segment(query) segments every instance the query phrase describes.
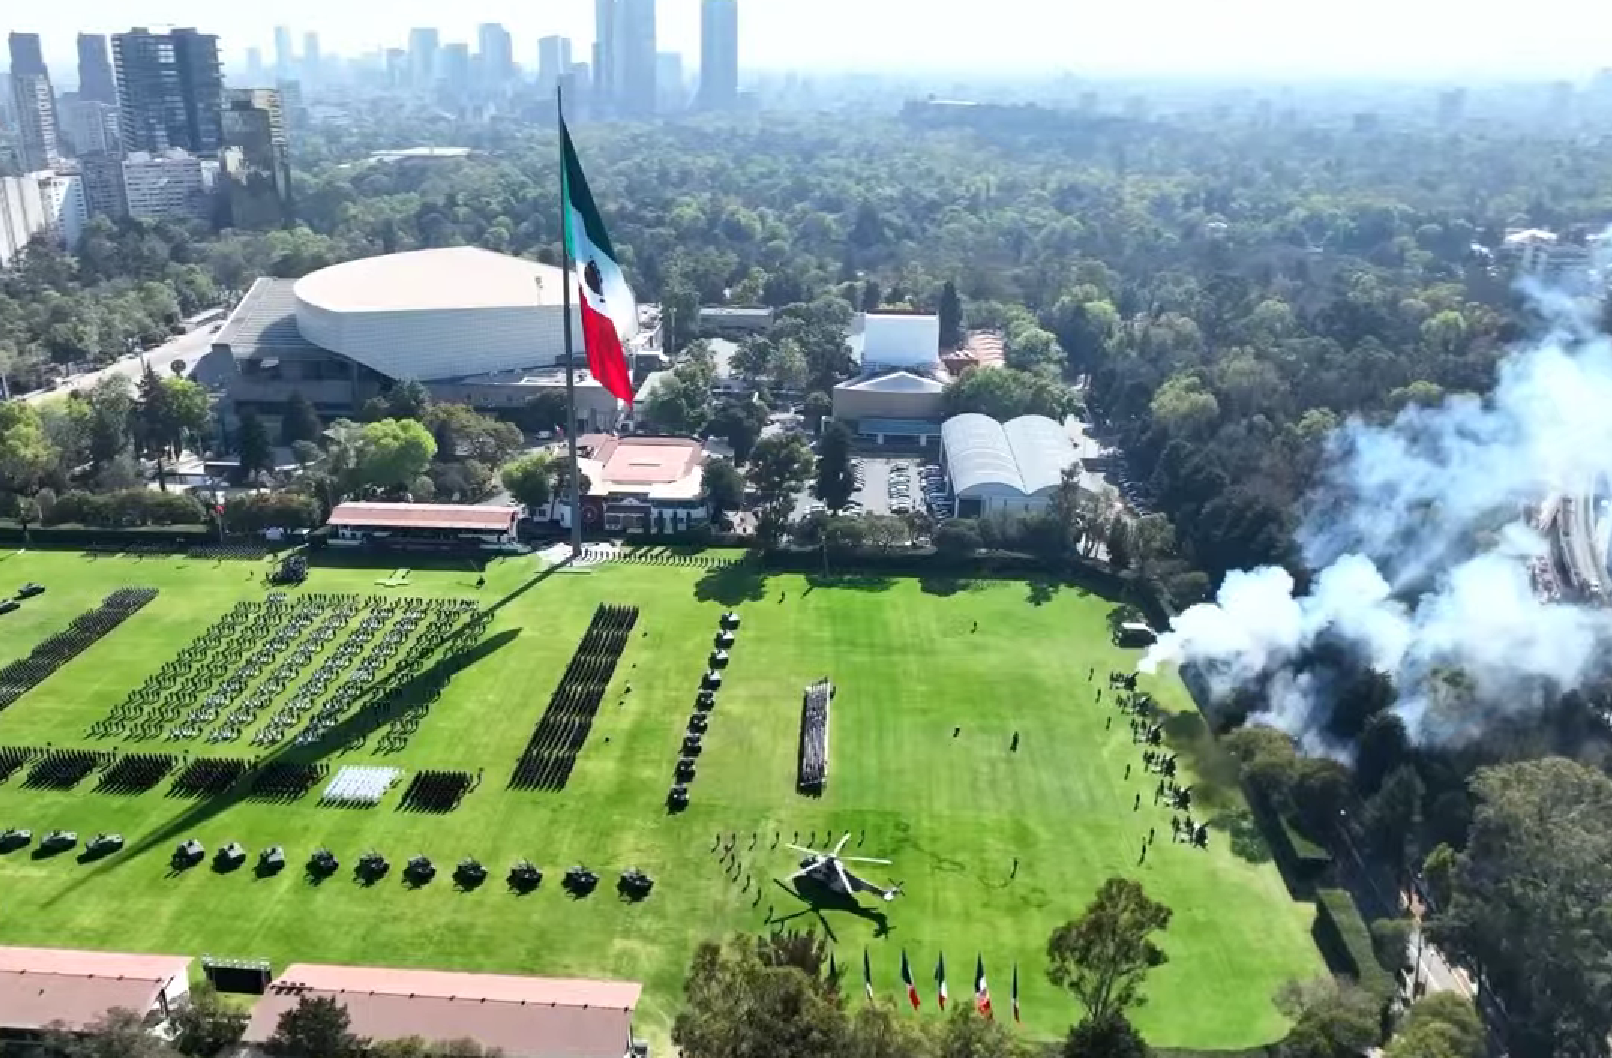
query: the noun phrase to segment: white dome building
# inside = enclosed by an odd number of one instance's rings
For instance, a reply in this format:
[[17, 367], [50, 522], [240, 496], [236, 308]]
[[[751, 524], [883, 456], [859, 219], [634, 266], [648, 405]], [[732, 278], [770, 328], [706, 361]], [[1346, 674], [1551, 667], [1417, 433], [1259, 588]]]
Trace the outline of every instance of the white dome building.
[[[227, 395], [235, 415], [249, 409], [274, 424], [295, 395], [307, 399], [326, 420], [352, 413], [402, 379], [422, 382], [435, 398], [490, 410], [519, 409], [545, 390], [565, 391], [564, 292], [560, 268], [473, 247], [453, 247], [385, 255], [334, 265], [298, 279], [259, 278], [232, 312], [193, 376]], [[581, 366], [575, 379], [578, 432], [611, 431], [619, 423], [624, 406]], [[640, 306], [640, 333], [629, 337], [629, 356], [659, 352], [659, 313], [653, 306]], [[579, 361], [583, 352], [580, 310], [572, 303], [573, 343]]]
[[[432, 382], [551, 365], [563, 358], [563, 276], [559, 268], [470, 246], [408, 252], [358, 260], [322, 269], [294, 282], [295, 315], [298, 331], [308, 341], [388, 377]], [[580, 335], [580, 316], [573, 315], [575, 334]]]

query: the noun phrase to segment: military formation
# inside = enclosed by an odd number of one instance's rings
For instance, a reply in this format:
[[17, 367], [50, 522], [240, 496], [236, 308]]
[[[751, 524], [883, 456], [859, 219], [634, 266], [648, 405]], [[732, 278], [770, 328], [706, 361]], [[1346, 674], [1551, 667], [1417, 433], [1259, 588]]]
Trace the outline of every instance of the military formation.
[[121, 588], [112, 592], [94, 608], [76, 616], [67, 628], [48, 637], [39, 643], [26, 655], [0, 669], [0, 710], [8, 707], [67, 663], [111, 632], [155, 598], [159, 592], [152, 588]]
[[[564, 790], [640, 613], [636, 606], [600, 604], [549, 701], [515, 767], [507, 786], [514, 789]], [[624, 693], [630, 693], [630, 683]]]
[[432, 699], [429, 693], [412, 695], [406, 703], [394, 692], [417, 674], [426, 659], [444, 647], [479, 638], [490, 618], [471, 600], [311, 593], [292, 599], [280, 592], [259, 601], [241, 602], [171, 659], [87, 732], [89, 737], [227, 743], [240, 740], [255, 727], [251, 743], [262, 748], [288, 741], [304, 746], [330, 737], [357, 707], [368, 709], [381, 727], [382, 751], [399, 751], [418, 727]]

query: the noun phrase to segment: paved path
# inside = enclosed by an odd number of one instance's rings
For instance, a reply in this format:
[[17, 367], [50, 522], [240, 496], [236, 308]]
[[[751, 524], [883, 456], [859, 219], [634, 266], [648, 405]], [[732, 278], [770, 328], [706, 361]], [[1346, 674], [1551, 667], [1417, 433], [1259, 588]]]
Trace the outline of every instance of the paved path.
[[187, 374], [211, 347], [214, 336], [211, 326], [204, 326], [194, 331], [174, 338], [163, 345], [140, 355], [122, 358], [115, 363], [99, 370], [74, 376], [54, 388], [34, 391], [22, 396], [23, 401], [38, 402], [66, 395], [71, 392], [88, 390], [104, 377], [121, 375], [136, 383], [143, 374], [147, 363], [162, 376], [171, 376], [171, 363], [176, 360], [185, 361]]

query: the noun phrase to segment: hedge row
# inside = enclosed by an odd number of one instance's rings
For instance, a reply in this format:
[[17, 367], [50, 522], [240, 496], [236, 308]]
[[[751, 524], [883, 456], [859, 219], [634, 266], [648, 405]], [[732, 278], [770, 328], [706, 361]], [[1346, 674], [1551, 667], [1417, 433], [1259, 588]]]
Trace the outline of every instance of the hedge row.
[[18, 522], [0, 522], [0, 543], [17, 546], [28, 542], [37, 547], [80, 547], [92, 545], [124, 545], [146, 547], [153, 545], [167, 545], [184, 548], [206, 540], [217, 531], [203, 525], [152, 526], [123, 528], [106, 528], [80, 525], [30, 526], [26, 537]]
[[130, 489], [105, 494], [71, 491], [62, 494], [45, 508], [43, 522], [47, 525], [79, 525], [103, 528], [131, 528], [151, 526], [200, 525], [206, 521], [207, 511], [196, 498], [186, 493], [157, 491], [145, 489]]
[[1351, 976], [1370, 992], [1385, 999], [1394, 993], [1396, 986], [1392, 976], [1382, 969], [1377, 960], [1369, 929], [1363, 919], [1351, 894], [1344, 889], [1323, 888], [1316, 891], [1317, 913], [1312, 933], [1322, 954], [1334, 972]]

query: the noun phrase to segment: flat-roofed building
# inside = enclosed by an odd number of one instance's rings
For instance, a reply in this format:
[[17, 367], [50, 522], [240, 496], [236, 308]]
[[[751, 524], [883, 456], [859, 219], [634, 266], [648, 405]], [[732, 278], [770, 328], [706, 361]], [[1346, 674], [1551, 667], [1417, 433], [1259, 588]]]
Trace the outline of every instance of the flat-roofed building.
[[435, 1044], [468, 1039], [510, 1058], [620, 1058], [633, 1052], [633, 1016], [643, 988], [635, 982], [626, 982], [304, 964], [293, 964], [276, 979], [255, 1006], [241, 1042], [258, 1048], [274, 1034], [280, 1017], [306, 998], [330, 998], [345, 1007], [353, 1034], [373, 1041], [416, 1037]]
[[698, 329], [701, 333], [725, 335], [761, 333], [771, 329], [775, 319], [774, 309], [766, 307], [735, 307], [718, 306], [699, 308]]

